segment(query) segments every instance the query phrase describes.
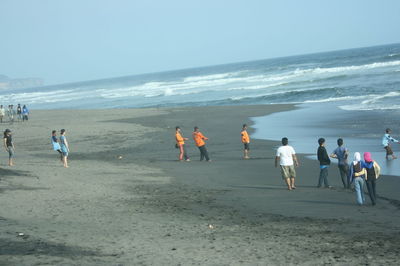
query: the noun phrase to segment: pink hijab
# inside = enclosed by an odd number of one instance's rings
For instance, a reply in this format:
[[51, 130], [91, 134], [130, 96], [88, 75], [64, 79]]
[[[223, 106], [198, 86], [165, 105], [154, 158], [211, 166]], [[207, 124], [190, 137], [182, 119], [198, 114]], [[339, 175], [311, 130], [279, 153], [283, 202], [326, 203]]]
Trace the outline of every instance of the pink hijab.
[[365, 152], [364, 154], [364, 158], [365, 162], [367, 162], [368, 163], [373, 161], [371, 155], [371, 153], [369, 152]]

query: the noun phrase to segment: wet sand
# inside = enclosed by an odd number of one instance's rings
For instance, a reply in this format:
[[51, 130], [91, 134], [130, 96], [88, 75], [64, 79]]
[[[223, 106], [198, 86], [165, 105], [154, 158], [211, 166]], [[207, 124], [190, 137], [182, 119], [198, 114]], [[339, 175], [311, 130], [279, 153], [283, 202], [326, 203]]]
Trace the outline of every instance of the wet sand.
[[[260, 140], [251, 140], [251, 160], [242, 160], [242, 146], [240, 142], [240, 130], [243, 123], [251, 123], [249, 118], [292, 109], [291, 105], [105, 110], [34, 111], [29, 122], [2, 126], [13, 129], [16, 151], [16, 167], [6, 167], [7, 153], [0, 153], [0, 264], [9, 265], [277, 265], [320, 265], [324, 264], [345, 265], [398, 265], [400, 206], [396, 188], [400, 185], [397, 177], [383, 176], [378, 183], [378, 193], [381, 197], [377, 205], [372, 207], [367, 197], [367, 206], [359, 207], [355, 204], [355, 194], [340, 188], [340, 178], [335, 165], [330, 168], [330, 180], [335, 189], [315, 189], [319, 170], [317, 163], [300, 156], [296, 191], [287, 191], [274, 164], [275, 149], [279, 143]], [[212, 163], [198, 161], [199, 153], [192, 140], [186, 145], [192, 162], [178, 162], [174, 139], [174, 128], [177, 124], [182, 127], [185, 137], [190, 137], [193, 126], [197, 125], [208, 139], [207, 145]], [[70, 146], [70, 168], [64, 170], [56, 152], [51, 150], [50, 130], [65, 128]]]

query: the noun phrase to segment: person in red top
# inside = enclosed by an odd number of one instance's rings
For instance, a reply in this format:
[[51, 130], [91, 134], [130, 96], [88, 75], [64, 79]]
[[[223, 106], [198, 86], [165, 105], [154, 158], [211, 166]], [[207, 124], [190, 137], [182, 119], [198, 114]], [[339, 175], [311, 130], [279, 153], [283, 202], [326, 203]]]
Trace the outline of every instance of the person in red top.
[[247, 132], [247, 126], [245, 123], [242, 128], [241, 134], [241, 138], [242, 142], [244, 145], [244, 159], [250, 159], [249, 154], [249, 150], [250, 138]]
[[179, 126], [177, 126], [176, 129], [175, 138], [176, 136], [176, 147], [179, 148], [180, 151], [179, 156], [179, 161], [183, 161], [183, 157], [185, 160], [186, 161], [190, 161], [189, 157], [187, 154], [185, 146], [185, 140], [188, 140], [188, 138], [186, 138], [182, 137], [181, 130]]
[[200, 160], [201, 162], [204, 158], [209, 162], [211, 161], [208, 154], [207, 150], [205, 146], [205, 140], [209, 140], [198, 130], [200, 129], [196, 126], [194, 127], [194, 131], [192, 134], [194, 140], [197, 147], [199, 148], [200, 152]]

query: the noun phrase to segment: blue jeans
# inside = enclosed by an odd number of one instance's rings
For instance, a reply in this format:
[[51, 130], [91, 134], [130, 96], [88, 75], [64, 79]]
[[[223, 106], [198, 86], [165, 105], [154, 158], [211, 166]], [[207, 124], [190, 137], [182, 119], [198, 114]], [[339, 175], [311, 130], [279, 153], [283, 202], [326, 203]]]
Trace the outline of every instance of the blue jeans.
[[363, 205], [365, 201], [364, 194], [364, 183], [365, 183], [363, 178], [361, 177], [356, 177], [354, 180], [354, 185], [356, 194], [356, 198], [357, 202], [359, 205]]
[[319, 187], [321, 187], [324, 182], [325, 187], [329, 187], [328, 178], [328, 167], [324, 167], [326, 168], [321, 168], [320, 171], [318, 186]]

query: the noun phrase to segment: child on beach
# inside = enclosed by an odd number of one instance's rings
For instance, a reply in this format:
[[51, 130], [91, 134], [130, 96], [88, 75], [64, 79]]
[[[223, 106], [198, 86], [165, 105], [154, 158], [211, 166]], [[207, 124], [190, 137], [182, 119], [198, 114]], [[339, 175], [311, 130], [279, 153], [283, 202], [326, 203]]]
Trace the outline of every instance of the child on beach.
[[68, 160], [67, 160], [69, 152], [69, 146], [66, 138], [65, 135], [66, 132], [65, 129], [61, 129], [60, 134], [60, 141], [61, 145], [62, 157], [63, 163], [65, 168], [68, 168]]
[[328, 182], [328, 169], [331, 162], [325, 147], [325, 139], [323, 138], [319, 138], [321, 139], [318, 139], [319, 146], [317, 152], [317, 156], [318, 160], [320, 163], [320, 173], [319, 177], [318, 186], [316, 187], [320, 188], [323, 184], [327, 188], [331, 188], [331, 187]]
[[60, 144], [59, 144], [56, 134], [56, 130], [53, 130], [52, 133], [51, 140], [53, 148], [53, 150], [57, 151], [60, 155], [60, 158], [62, 162], [63, 158]]
[[285, 181], [288, 187], [288, 190], [291, 190], [296, 189], [295, 184], [295, 179], [296, 175], [295, 166], [298, 167], [299, 165], [295, 152], [295, 151], [292, 146], [288, 146], [288, 138], [284, 137], [283, 139], [282, 137], [282, 146], [280, 146], [277, 150], [275, 160], [275, 167], [277, 167], [279, 160], [281, 171], [282, 177]]
[[181, 130], [179, 126], [176, 126], [176, 131], [175, 135], [176, 141], [176, 147], [179, 148], [180, 153], [179, 154], [179, 161], [183, 161], [184, 158], [185, 160], [186, 161], [190, 161], [190, 160], [185, 147], [185, 140], [188, 140], [188, 138], [186, 138], [182, 137]]
[[13, 161], [14, 153], [14, 144], [12, 138], [11, 130], [10, 129], [6, 129], [4, 132], [4, 138], [3, 140], [5, 148], [9, 155], [9, 159], [8, 164], [9, 166], [13, 166], [14, 165]]
[[241, 138], [242, 142], [244, 145], [244, 159], [250, 159], [249, 154], [249, 150], [250, 138], [247, 132], [247, 126], [245, 123], [242, 128], [241, 134]]
[[196, 125], [194, 128], [194, 133], [193, 131], [192, 135], [197, 147], [199, 148], [200, 152], [200, 161], [203, 161], [204, 157], [208, 163], [209, 162], [211, 161], [209, 157], [208, 152], [205, 146], [205, 140], [208, 140], [208, 138], [206, 137], [200, 132], [198, 127]]
[[383, 135], [382, 143], [386, 152], [386, 159], [389, 159], [389, 156], [392, 156], [392, 159], [396, 159], [397, 158], [394, 154], [392, 149], [390, 143], [393, 142], [399, 143], [399, 141], [395, 139], [390, 136], [391, 132], [391, 129], [389, 128], [387, 128], [385, 132], [386, 132], [384, 136]]
[[347, 160], [348, 156], [348, 149], [343, 146], [343, 139], [339, 138], [337, 141], [338, 146], [329, 157], [338, 159], [338, 165], [339, 171], [343, 185], [345, 189], [350, 187], [348, 177], [349, 169]]
[[363, 205], [365, 201], [364, 192], [364, 180], [366, 176], [367, 173], [361, 161], [361, 156], [359, 152], [355, 152], [354, 155], [354, 160], [351, 165], [350, 170], [350, 182], [353, 183], [354, 181], [354, 186], [356, 194], [356, 198], [357, 202], [359, 205]]
[[376, 205], [376, 181], [379, 177], [380, 173], [380, 167], [376, 161], [372, 160], [371, 153], [369, 152], [365, 152], [364, 154], [364, 158], [363, 167], [365, 168], [366, 172], [366, 182], [367, 188], [371, 202], [373, 206]]

